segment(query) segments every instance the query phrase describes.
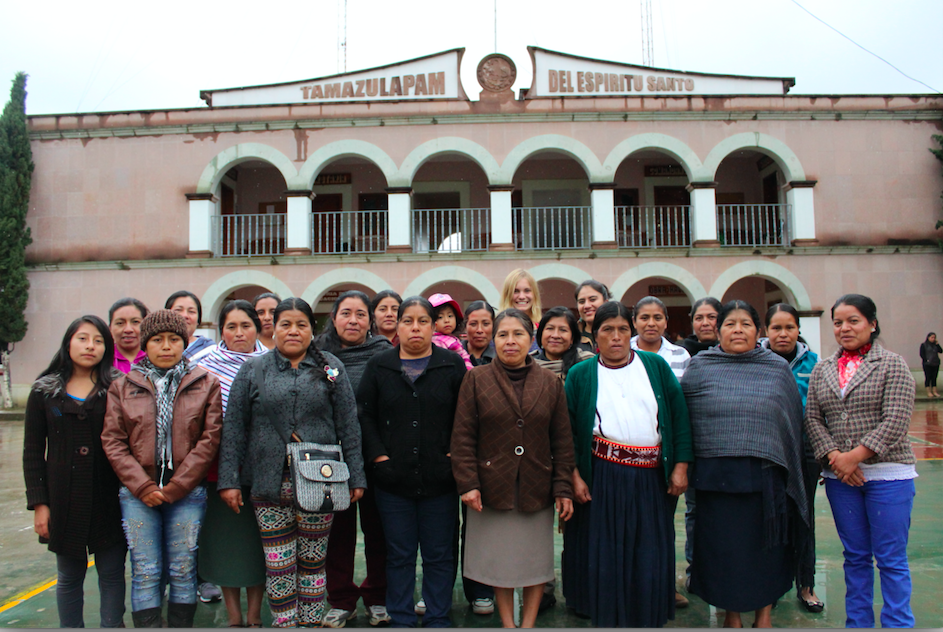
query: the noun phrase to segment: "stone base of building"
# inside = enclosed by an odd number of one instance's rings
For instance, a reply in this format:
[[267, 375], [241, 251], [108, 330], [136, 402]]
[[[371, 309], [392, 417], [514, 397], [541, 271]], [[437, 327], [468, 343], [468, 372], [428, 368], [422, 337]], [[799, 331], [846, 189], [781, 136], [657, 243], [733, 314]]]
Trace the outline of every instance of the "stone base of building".
[[796, 239], [791, 242], [794, 247], [813, 247], [819, 245], [819, 240], [815, 239]]
[[696, 240], [692, 245], [696, 248], [719, 248], [721, 245], [718, 240]]
[[386, 249], [386, 253], [397, 254], [408, 254], [413, 252], [412, 246], [408, 245], [388, 245]]
[[307, 256], [312, 254], [312, 250], [309, 248], [286, 248], [284, 252], [284, 256]]
[[613, 250], [618, 249], [618, 243], [615, 241], [593, 241], [591, 247], [594, 250]]
[[510, 252], [516, 249], [514, 243], [491, 243], [489, 246], [489, 251], [496, 252]]
[[213, 258], [214, 254], [211, 250], [200, 250], [198, 251], [188, 251], [185, 255], [187, 259], [206, 259]]

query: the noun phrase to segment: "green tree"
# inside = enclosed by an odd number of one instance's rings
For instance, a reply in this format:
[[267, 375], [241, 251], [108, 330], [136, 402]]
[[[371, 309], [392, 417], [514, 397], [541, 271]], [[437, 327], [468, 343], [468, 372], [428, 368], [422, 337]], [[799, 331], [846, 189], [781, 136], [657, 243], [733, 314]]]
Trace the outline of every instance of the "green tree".
[[25, 107], [27, 74], [20, 72], [14, 78], [10, 99], [0, 116], [0, 362], [4, 366], [5, 405], [9, 407], [9, 354], [13, 344], [23, 339], [28, 329], [24, 313], [27, 304], [29, 284], [26, 274], [25, 249], [31, 242], [30, 231], [26, 224], [32, 173], [34, 169], [28, 135]]

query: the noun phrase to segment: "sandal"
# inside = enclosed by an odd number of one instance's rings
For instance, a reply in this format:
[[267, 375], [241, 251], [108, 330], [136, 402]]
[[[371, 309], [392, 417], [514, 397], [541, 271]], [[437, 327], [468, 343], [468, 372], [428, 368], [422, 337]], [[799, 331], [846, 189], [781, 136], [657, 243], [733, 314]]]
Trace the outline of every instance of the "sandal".
[[824, 603], [820, 600], [812, 598], [807, 600], [802, 597], [801, 592], [797, 597], [797, 598], [806, 610], [811, 613], [821, 613], [824, 609]]

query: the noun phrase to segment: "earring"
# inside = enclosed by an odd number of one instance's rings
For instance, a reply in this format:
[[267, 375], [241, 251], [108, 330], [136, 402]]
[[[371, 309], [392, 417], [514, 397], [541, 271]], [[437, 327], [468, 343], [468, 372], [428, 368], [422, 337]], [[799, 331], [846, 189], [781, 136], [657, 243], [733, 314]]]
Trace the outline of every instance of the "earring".
[[876, 328], [872, 328], [871, 331], [872, 333], [876, 331]]

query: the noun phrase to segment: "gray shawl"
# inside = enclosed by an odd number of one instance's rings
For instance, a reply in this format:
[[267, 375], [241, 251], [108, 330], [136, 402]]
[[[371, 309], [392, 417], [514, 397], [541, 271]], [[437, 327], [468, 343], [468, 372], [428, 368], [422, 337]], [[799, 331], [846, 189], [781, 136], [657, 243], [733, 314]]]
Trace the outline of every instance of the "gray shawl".
[[803, 482], [802, 402], [794, 377], [785, 360], [767, 349], [757, 348], [742, 354], [728, 354], [716, 346], [703, 351], [693, 358], [681, 381], [690, 416], [696, 458], [727, 457], [755, 457], [769, 461], [787, 469], [786, 493], [793, 500], [805, 525], [810, 525], [809, 505]]
[[315, 340], [315, 344], [322, 350], [333, 354], [343, 363], [353, 390], [356, 394], [367, 363], [371, 357], [393, 347], [388, 339], [383, 336], [377, 335], [368, 336], [363, 344], [351, 347], [343, 347], [328, 334], [322, 334]]

